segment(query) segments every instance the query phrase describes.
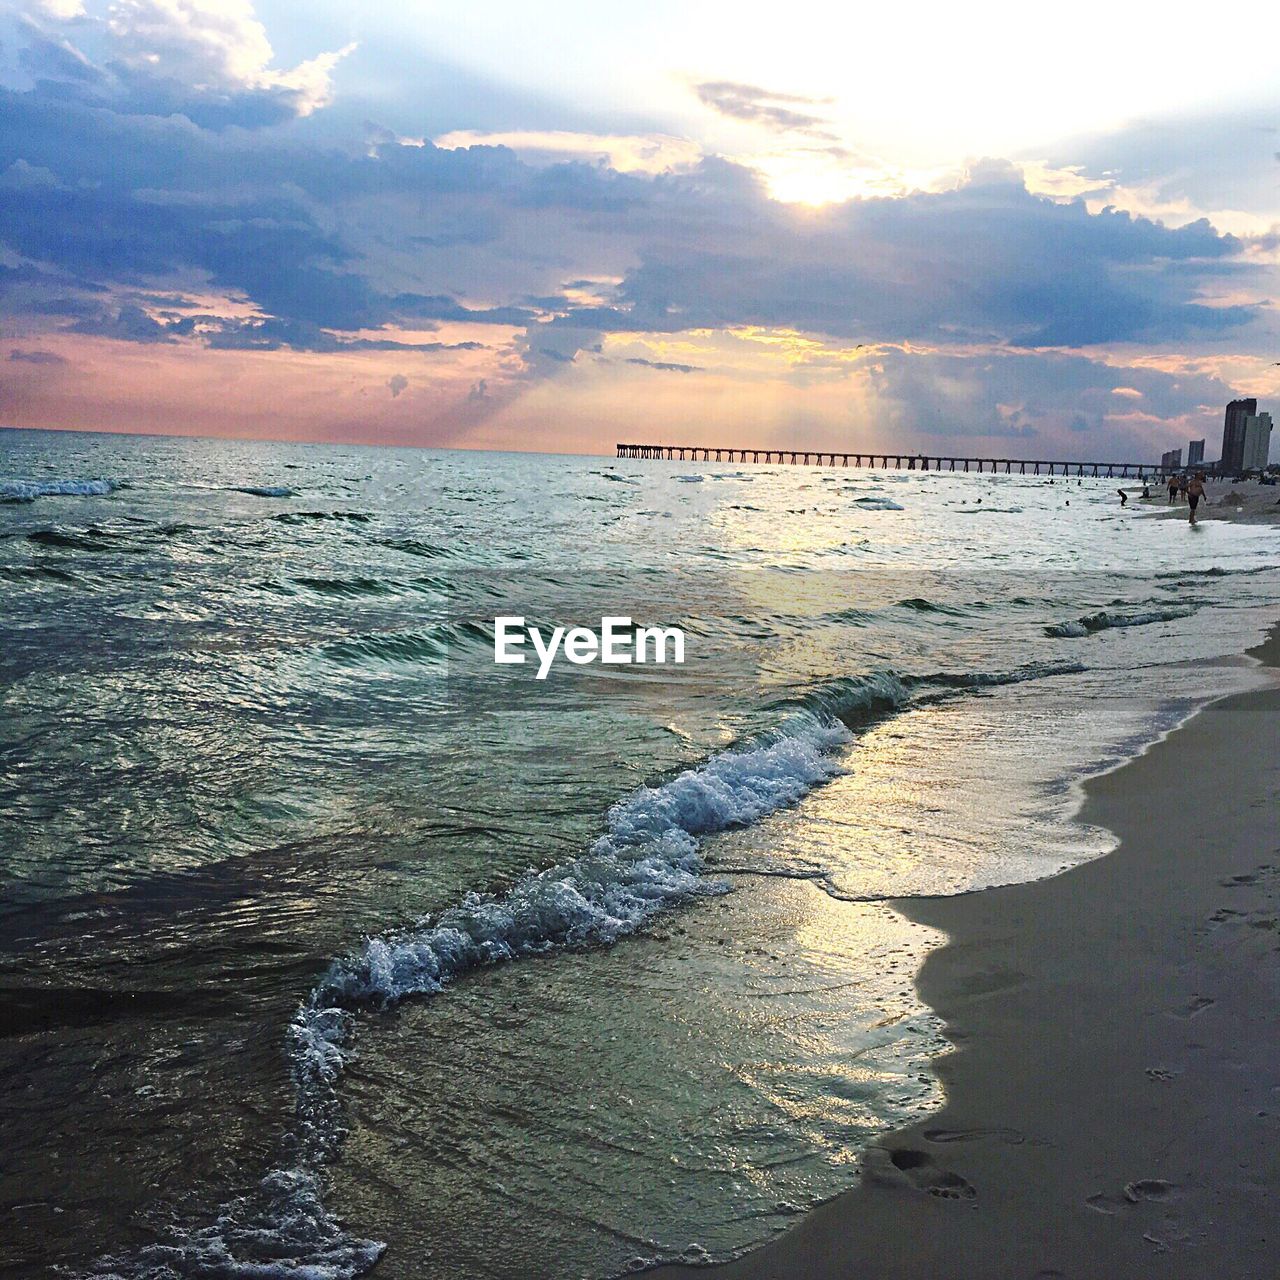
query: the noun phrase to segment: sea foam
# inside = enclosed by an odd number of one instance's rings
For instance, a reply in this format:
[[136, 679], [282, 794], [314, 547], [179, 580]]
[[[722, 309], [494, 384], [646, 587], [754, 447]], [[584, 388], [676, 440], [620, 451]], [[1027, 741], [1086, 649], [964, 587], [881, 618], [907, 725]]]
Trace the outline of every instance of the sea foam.
[[1046, 634], [1056, 637], [1081, 637], [1105, 630], [1138, 626], [1188, 617], [1196, 611], [1192, 606], [1171, 606], [1151, 610], [1128, 613], [1120, 613], [1104, 610], [1073, 620], [1045, 627]]
[[52, 496], [102, 496], [112, 493], [119, 487], [118, 483], [104, 478], [89, 479], [74, 479], [50, 481], [12, 482], [0, 485], [0, 502], [19, 503], [31, 502], [41, 497]]

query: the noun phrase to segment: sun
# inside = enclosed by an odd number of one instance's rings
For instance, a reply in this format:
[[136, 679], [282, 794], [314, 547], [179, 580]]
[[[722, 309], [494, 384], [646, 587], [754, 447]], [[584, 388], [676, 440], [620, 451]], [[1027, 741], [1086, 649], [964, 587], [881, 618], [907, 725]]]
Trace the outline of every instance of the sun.
[[904, 175], [886, 168], [860, 163], [852, 164], [843, 156], [823, 150], [808, 148], [741, 158], [741, 162], [749, 165], [764, 177], [770, 196], [781, 203], [821, 208], [853, 199], [901, 194], [912, 186]]

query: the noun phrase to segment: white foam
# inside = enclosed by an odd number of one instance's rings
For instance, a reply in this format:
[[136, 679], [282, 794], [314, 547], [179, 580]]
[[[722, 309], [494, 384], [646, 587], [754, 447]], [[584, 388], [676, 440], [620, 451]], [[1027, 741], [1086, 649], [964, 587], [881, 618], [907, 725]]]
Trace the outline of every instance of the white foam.
[[0, 486], [0, 501], [11, 502], [28, 502], [44, 496], [101, 496], [109, 494], [119, 488], [117, 483], [104, 478], [95, 479], [24, 482], [12, 482]]
[[1153, 610], [1128, 613], [1118, 613], [1104, 610], [1084, 616], [1079, 619], [1049, 626], [1045, 628], [1047, 634], [1057, 637], [1079, 637], [1105, 630], [1145, 625], [1187, 617], [1197, 611], [1192, 606], [1171, 606]]

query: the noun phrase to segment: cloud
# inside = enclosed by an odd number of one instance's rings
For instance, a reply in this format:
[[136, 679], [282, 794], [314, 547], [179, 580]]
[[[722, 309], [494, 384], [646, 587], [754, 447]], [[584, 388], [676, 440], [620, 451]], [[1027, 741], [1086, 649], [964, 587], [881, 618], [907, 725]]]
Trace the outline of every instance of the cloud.
[[[1176, 228], [1124, 211], [1093, 207], [1067, 183], [1054, 198], [1028, 189], [1019, 165], [980, 160], [949, 190], [916, 191], [801, 210], [774, 200], [751, 167], [713, 157], [622, 172], [588, 148], [645, 134], [554, 134], [591, 141], [557, 154], [490, 145], [407, 145], [389, 130], [339, 146], [316, 143], [315, 125], [289, 130], [209, 130], [188, 118], [133, 114], [124, 98], [107, 98], [84, 91], [0, 90], [0, 184], [4, 185], [0, 298], [23, 341], [73, 355], [79, 335], [139, 346], [138, 359], [200, 365], [204, 348], [225, 353], [214, 364], [263, 370], [327, 363], [265, 359], [269, 353], [307, 352], [351, 360], [386, 353], [360, 381], [392, 415], [404, 416], [389, 375], [422, 356], [458, 424], [511, 419], [515, 401], [579, 386], [599, 388], [592, 421], [608, 420], [605, 392], [634, 366], [677, 376], [649, 378], [647, 399], [668, 397], [670, 421], [686, 420], [676, 402], [729, 404], [740, 388], [768, 384], [779, 405], [809, 384], [833, 398], [866, 380], [872, 400], [865, 421], [905, 435], [922, 406], [928, 431], [1053, 440], [1081, 416], [1098, 439], [1137, 448], [1145, 434], [1229, 397], [1221, 384], [1143, 377], [1131, 369], [1077, 375], [1061, 352], [1143, 345], [1242, 355], [1262, 347], [1275, 268], [1258, 253], [1262, 241], [1224, 235], [1203, 219]], [[829, 354], [798, 360], [780, 349], [801, 339]], [[784, 335], [773, 355], [742, 334]], [[740, 369], [721, 357], [732, 343], [748, 353]], [[210, 60], [244, 78], [244, 63]], [[1030, 370], [1061, 381], [1060, 395]], [[652, 335], [633, 345], [609, 335]]]
[[685, 373], [690, 373], [702, 371], [700, 366], [672, 362], [654, 361], [644, 358], [632, 357], [626, 359], [626, 363], [662, 371]]
[[407, 389], [409, 385], [409, 379], [405, 376], [401, 374], [396, 374], [387, 380], [386, 386], [390, 392], [393, 399], [399, 397], [401, 393]]
[[[1214, 375], [1173, 373], [1140, 365], [1118, 366], [1083, 356], [1045, 353], [970, 354], [896, 350], [880, 351], [865, 371], [868, 393], [866, 411], [896, 436], [925, 441], [930, 449], [947, 449], [939, 440], [956, 439], [953, 449], [962, 453], [970, 439], [1038, 438], [1062, 440], [1065, 432], [1089, 431], [1095, 460], [1136, 461], [1150, 457], [1168, 436], [1168, 423], [1177, 423], [1190, 432], [1203, 427], [1204, 416], [1229, 399], [1229, 387]], [[1124, 393], [1137, 393], [1141, 406]]]
[[84, 16], [85, 12], [82, 0], [37, 0], [35, 8], [50, 18], [65, 22]]
[[1136, 121], [1096, 136], [1067, 138], [1048, 150], [1048, 172], [1074, 171], [1079, 182], [1090, 182], [1093, 208], [1107, 204], [1164, 219], [1173, 225], [1208, 216], [1216, 226], [1242, 234], [1256, 234], [1276, 224], [1274, 103], [1264, 94], [1251, 106]]
[[60, 355], [50, 351], [39, 349], [30, 350], [12, 349], [9, 354], [9, 360], [44, 366], [57, 366], [67, 364], [66, 359]]
[[[1176, 230], [1111, 209], [1092, 215], [1081, 202], [1062, 203], [1028, 193], [1011, 164], [975, 164], [966, 181], [954, 191], [848, 202], [799, 222], [765, 206], [753, 226], [730, 232], [721, 226], [714, 244], [675, 241], [652, 246], [618, 288], [619, 310], [629, 325], [638, 321], [655, 331], [757, 325], [870, 340], [1001, 341], [1029, 347], [1093, 345], [1216, 336], [1239, 329], [1260, 315], [1257, 305], [1208, 306], [1200, 293], [1209, 282], [1233, 278], [1242, 243], [1201, 221]], [[607, 317], [596, 312], [595, 323], [611, 328]]]
[[636, 172], [654, 174], [689, 168], [702, 159], [703, 151], [696, 142], [667, 135], [627, 135], [595, 134], [560, 131], [526, 131], [488, 132], [457, 130], [434, 138], [435, 145], [445, 151], [483, 146], [506, 147], [531, 160], [577, 159], [607, 165], [615, 171], [626, 173]]
[[[1035, 347], [1218, 339], [1247, 330], [1263, 312], [1248, 300], [1210, 306], [1207, 293], [1265, 277], [1241, 258], [1247, 245], [1200, 220], [1174, 230], [1152, 220], [1032, 194], [1009, 162], [977, 162], [955, 190], [859, 200], [803, 212], [769, 199], [758, 176], [742, 166], [707, 157], [686, 173], [628, 174], [576, 163], [530, 166], [509, 149], [390, 145], [369, 156], [246, 134], [216, 136], [178, 119], [137, 118], [0, 90], [0, 172], [19, 175], [21, 191], [6, 203], [4, 242], [35, 271], [66, 281], [59, 296], [33, 279], [24, 296], [42, 310], [57, 295], [74, 308], [73, 286], [136, 291], [160, 280], [202, 280], [205, 288], [247, 302], [270, 322], [224, 327], [211, 341], [246, 346], [340, 342], [332, 335], [399, 325], [480, 324], [537, 331], [522, 350], [527, 365], [550, 370], [609, 332], [668, 332], [758, 325], [865, 341], [999, 342]], [[612, 279], [595, 305], [563, 295], [564, 280]]]
[[17, 191], [37, 187], [58, 188], [62, 186], [53, 172], [45, 167], [29, 165], [23, 158], [18, 158], [6, 169], [0, 173], [0, 188]]
[[207, 315], [172, 322], [168, 328], [201, 336], [210, 348], [220, 350], [248, 350], [271, 351], [285, 349], [335, 354], [353, 352], [400, 351], [430, 354], [449, 351], [475, 351], [484, 349], [484, 344], [475, 341], [418, 343], [392, 339], [348, 338], [309, 322], [276, 318], [224, 319]]
[[723, 116], [761, 126], [777, 132], [799, 132], [821, 137], [829, 137], [826, 118], [809, 110], [796, 110], [797, 106], [811, 108], [822, 104], [823, 100], [772, 92], [754, 85], [728, 81], [703, 82], [694, 86], [694, 93], [703, 104]]
[[331, 101], [333, 69], [355, 46], [323, 53], [288, 68], [273, 67], [274, 51], [250, 0], [113, 0], [104, 19], [90, 18], [70, 3], [44, 4], [44, 16], [65, 22], [74, 19], [81, 38], [89, 40], [101, 50], [96, 60], [61, 35], [51, 34], [29, 18], [24, 25], [27, 42], [19, 57], [22, 65], [49, 95], [76, 98], [127, 113], [164, 116], [179, 114], [206, 128], [220, 129], [235, 125], [252, 129], [307, 116]]
[[126, 305], [115, 311], [103, 311], [81, 319], [71, 326], [71, 332], [85, 335], [107, 337], [135, 343], [166, 343], [176, 340], [169, 328], [151, 317], [146, 311], [135, 305]]

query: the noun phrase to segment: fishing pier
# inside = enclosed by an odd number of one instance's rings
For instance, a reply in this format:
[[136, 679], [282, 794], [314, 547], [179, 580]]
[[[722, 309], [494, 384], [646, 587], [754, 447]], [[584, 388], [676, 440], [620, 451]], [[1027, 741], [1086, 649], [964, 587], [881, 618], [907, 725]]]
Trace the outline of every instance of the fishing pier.
[[1154, 463], [959, 457], [933, 455], [841, 452], [783, 449], [761, 449], [661, 444], [617, 443], [616, 457], [623, 459], [732, 463], [753, 463], [919, 471], [932, 471], [1144, 479], [1164, 475], [1166, 470]]

